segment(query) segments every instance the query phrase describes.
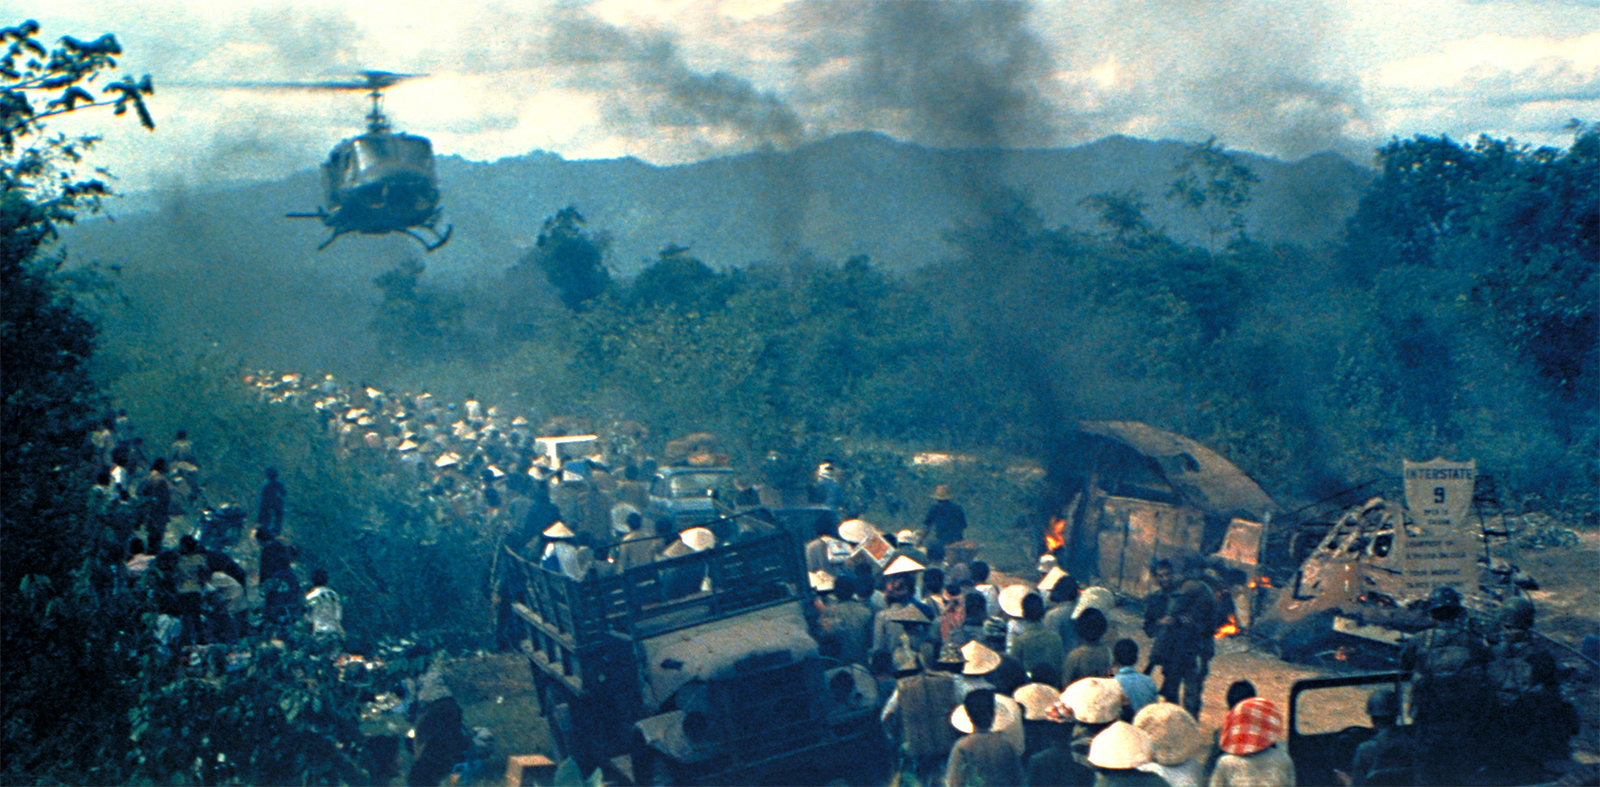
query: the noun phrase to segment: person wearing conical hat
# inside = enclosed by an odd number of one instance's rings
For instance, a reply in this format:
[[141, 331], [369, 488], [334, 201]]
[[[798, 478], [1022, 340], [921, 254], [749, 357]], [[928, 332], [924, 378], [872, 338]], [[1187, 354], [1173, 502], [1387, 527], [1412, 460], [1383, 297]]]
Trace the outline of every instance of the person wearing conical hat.
[[1053, 737], [1053, 729], [1060, 726], [1058, 722], [1050, 719], [1049, 711], [1059, 699], [1060, 690], [1049, 684], [1033, 682], [1018, 687], [1011, 696], [1021, 709], [1025, 743], [1023, 756], [1024, 762], [1049, 745]]
[[962, 697], [974, 690], [996, 688], [992, 681], [993, 673], [1001, 666], [1001, 658], [999, 654], [980, 640], [972, 640], [961, 646], [960, 650], [963, 660], [961, 676], [958, 680], [959, 693]]
[[540, 566], [548, 570], [569, 575], [576, 569], [577, 557], [576, 547], [573, 542], [575, 534], [564, 522], [557, 521], [545, 529], [541, 534], [545, 544], [541, 552]]
[[[915, 610], [922, 621], [931, 624], [937, 613], [914, 597], [915, 579], [924, 566], [902, 555], [885, 568], [884, 577], [885, 607], [876, 614], [874, 622], [872, 651], [877, 652], [886, 652], [892, 649], [903, 629], [904, 615], [896, 611], [905, 606]], [[927, 631], [913, 632], [922, 640], [927, 640]]]
[[1126, 722], [1118, 720], [1095, 736], [1091, 743], [1088, 756], [1089, 762], [1096, 770], [1095, 787], [1166, 787], [1166, 783], [1160, 776], [1140, 769], [1151, 762], [1151, 748], [1148, 734]]
[[1026, 760], [1025, 769], [1028, 785], [1092, 785], [1095, 775], [1093, 769], [1086, 763], [1087, 750], [1078, 758], [1072, 750], [1074, 722], [1048, 718], [1042, 721], [1035, 721], [1027, 730], [1029, 748], [1037, 746], [1038, 750]]
[[945, 787], [963, 787], [968, 784], [983, 785], [1017, 785], [1023, 782], [1020, 754], [1012, 739], [1005, 734], [1008, 724], [1019, 726], [1019, 720], [1013, 717], [1016, 711], [1001, 704], [992, 689], [982, 689], [969, 692], [952, 716], [952, 724], [967, 734], [953, 745], [945, 770]]
[[1151, 750], [1151, 762], [1141, 768], [1159, 776], [1174, 787], [1202, 787], [1205, 783], [1205, 754], [1207, 746], [1206, 738], [1195, 719], [1180, 706], [1169, 702], [1161, 701], [1149, 704], [1135, 714], [1132, 725], [1148, 734]]
[[898, 668], [896, 685], [880, 717], [886, 736], [911, 763], [913, 772], [921, 783], [933, 783], [948, 759], [951, 749], [957, 738], [956, 729], [949, 723], [949, 714], [959, 701], [955, 677], [947, 671], [924, 671], [922, 659], [906, 649], [898, 649], [894, 657], [902, 661], [913, 660], [916, 668], [902, 674]]
[[1119, 719], [1123, 702], [1120, 686], [1111, 678], [1085, 678], [1067, 686], [1050, 715], [1072, 725], [1068, 747], [1074, 766], [1068, 767], [1063, 763], [1056, 764], [1060, 770], [1070, 774], [1069, 784], [1089, 784], [1093, 782], [1094, 770], [1088, 759], [1089, 748], [1095, 736]]
[[1210, 787], [1241, 787], [1267, 784], [1291, 787], [1296, 784], [1293, 761], [1280, 745], [1284, 730], [1282, 716], [1273, 702], [1256, 696], [1242, 701], [1228, 712], [1224, 718], [1219, 746], [1223, 753], [1217, 762], [1209, 781]]
[[921, 566], [926, 567], [933, 565], [927, 552], [917, 547], [916, 543], [917, 539], [914, 531], [904, 529], [890, 536], [885, 536], [895, 547], [886, 555], [884, 563], [886, 568], [898, 558], [903, 556]]
[[1042, 621], [1044, 626], [1056, 632], [1062, 639], [1064, 651], [1069, 653], [1079, 644], [1072, 626], [1072, 616], [1081, 592], [1077, 582], [1070, 574], [1054, 569], [1060, 576], [1047, 575], [1041, 582], [1041, 591], [1047, 594], [1047, 610]]

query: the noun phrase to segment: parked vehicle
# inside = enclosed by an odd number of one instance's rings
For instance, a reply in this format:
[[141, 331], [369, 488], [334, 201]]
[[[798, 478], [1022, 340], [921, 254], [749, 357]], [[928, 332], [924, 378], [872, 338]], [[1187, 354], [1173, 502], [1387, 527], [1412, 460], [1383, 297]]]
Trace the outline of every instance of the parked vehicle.
[[733, 512], [735, 473], [727, 467], [668, 467], [657, 470], [648, 491], [646, 516], [651, 519], [666, 518], [672, 520], [680, 529], [707, 524]]
[[811, 597], [798, 544], [785, 533], [774, 534], [638, 566], [620, 575], [593, 576], [581, 582], [526, 562], [527, 593], [513, 608], [527, 625], [525, 643], [543, 713], [563, 753], [575, 759], [585, 773], [602, 766], [612, 777], [639, 783], [824, 783], [840, 770], [888, 758], [863, 755], [882, 738], [876, 727], [877, 685], [865, 669], [822, 658], [807, 625]]

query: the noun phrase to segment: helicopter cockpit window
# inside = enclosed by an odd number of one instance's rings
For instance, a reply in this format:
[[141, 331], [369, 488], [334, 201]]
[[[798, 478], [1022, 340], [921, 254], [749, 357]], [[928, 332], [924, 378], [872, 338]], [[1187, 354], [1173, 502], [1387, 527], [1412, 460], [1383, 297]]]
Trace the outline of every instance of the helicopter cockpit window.
[[389, 138], [379, 137], [364, 137], [356, 140], [355, 149], [359, 158], [359, 166], [364, 169], [378, 165], [390, 157], [390, 151]]
[[1389, 555], [1392, 549], [1394, 536], [1393, 531], [1388, 531], [1377, 534], [1371, 545], [1370, 551], [1373, 556], [1381, 558]]

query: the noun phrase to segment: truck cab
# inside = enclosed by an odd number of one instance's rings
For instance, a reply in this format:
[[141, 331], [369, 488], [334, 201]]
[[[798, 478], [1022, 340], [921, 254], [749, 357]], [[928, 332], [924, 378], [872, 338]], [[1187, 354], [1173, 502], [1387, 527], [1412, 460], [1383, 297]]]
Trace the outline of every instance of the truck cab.
[[653, 477], [648, 493], [646, 516], [652, 519], [663, 518], [669, 519], [680, 529], [705, 525], [731, 512], [735, 493], [735, 475], [729, 467], [667, 467], [658, 470]]
[[798, 544], [785, 533], [774, 534], [631, 568], [626, 573], [575, 580], [525, 561], [526, 595], [513, 607], [526, 626], [522, 647], [529, 659], [542, 711], [563, 754], [574, 758], [585, 773], [599, 766], [615, 779], [639, 783], [756, 783], [769, 781], [822, 784], [833, 769], [872, 760], [861, 753], [876, 742], [877, 686], [865, 669], [821, 657], [809, 630], [810, 593]]

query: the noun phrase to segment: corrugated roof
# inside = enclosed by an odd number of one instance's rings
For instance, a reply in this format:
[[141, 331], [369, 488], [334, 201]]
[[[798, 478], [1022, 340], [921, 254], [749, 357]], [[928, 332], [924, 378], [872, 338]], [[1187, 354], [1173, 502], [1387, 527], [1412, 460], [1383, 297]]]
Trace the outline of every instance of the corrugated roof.
[[1083, 421], [1078, 424], [1082, 432], [1119, 442], [1155, 461], [1168, 481], [1187, 502], [1209, 513], [1262, 520], [1267, 514], [1280, 512], [1280, 508], [1255, 481], [1223, 456], [1190, 438], [1139, 422], [1121, 421]]

